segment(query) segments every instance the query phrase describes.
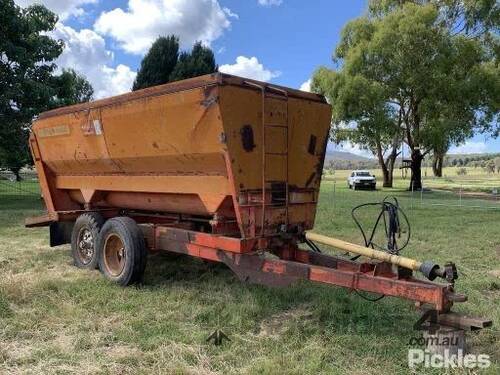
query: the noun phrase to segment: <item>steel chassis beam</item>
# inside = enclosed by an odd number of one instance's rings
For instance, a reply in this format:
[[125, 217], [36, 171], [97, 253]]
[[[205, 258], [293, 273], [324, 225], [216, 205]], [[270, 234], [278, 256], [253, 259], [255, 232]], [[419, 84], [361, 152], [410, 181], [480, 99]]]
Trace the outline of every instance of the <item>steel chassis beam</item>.
[[145, 236], [148, 247], [152, 250], [164, 250], [188, 255], [208, 260], [224, 263], [230, 267], [241, 280], [271, 286], [285, 286], [301, 280], [306, 280], [339, 286], [350, 289], [386, 295], [416, 301], [421, 305], [425, 304], [439, 312], [448, 312], [454, 302], [462, 302], [466, 300], [465, 296], [454, 293], [452, 285], [435, 283], [414, 278], [411, 272], [405, 269], [396, 269], [388, 263], [360, 263], [336, 257], [299, 249], [296, 245], [283, 243], [271, 253], [260, 251], [248, 252], [253, 248], [261, 248], [265, 246], [257, 240], [247, 240], [203, 233], [162, 225], [142, 224], [141, 228]]

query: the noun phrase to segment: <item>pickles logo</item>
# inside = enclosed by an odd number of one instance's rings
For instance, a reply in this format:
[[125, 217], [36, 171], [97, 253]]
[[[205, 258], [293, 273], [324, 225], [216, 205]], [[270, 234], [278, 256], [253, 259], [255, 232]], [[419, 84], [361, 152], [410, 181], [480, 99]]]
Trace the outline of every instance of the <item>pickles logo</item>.
[[435, 354], [427, 350], [417, 349], [410, 349], [408, 352], [408, 367], [413, 369], [419, 365], [428, 368], [435, 368], [446, 369], [461, 368], [472, 369], [476, 368], [481, 369], [487, 369], [491, 364], [490, 356], [486, 354], [465, 354], [461, 349], [455, 354], [451, 354], [449, 350], [445, 349], [443, 354]]

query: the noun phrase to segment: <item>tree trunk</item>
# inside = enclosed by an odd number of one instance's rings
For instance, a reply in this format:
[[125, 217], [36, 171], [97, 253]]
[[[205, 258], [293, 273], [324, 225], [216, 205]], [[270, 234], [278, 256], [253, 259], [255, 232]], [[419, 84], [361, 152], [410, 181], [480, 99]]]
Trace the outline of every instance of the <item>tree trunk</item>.
[[392, 171], [389, 171], [385, 162], [382, 149], [381, 143], [378, 140], [376, 143], [376, 152], [379, 164], [382, 171], [383, 179], [383, 187], [392, 187]]
[[396, 159], [398, 154], [397, 151], [397, 149], [395, 149], [388, 158], [387, 161], [387, 168], [389, 172], [388, 186], [383, 185], [385, 186], [383, 187], [393, 187], [393, 173], [394, 167], [396, 163]]
[[392, 174], [386, 166], [387, 165], [383, 164], [382, 171], [382, 175], [384, 178], [382, 185], [384, 187], [392, 187]]
[[14, 174], [16, 182], [18, 182], [22, 180], [20, 173], [21, 168], [17, 168], [18, 167], [14, 168], [10, 168], [11, 172]]
[[413, 149], [411, 156], [412, 161], [411, 166], [411, 178], [409, 190], [412, 191], [417, 191], [422, 189], [422, 184], [421, 169], [423, 157], [419, 149]]
[[400, 139], [399, 134], [396, 134], [393, 139], [391, 152], [387, 158], [386, 161], [387, 168], [389, 172], [389, 176], [390, 176], [387, 187], [393, 187], [393, 173], [397, 158], [400, 153], [398, 151], [401, 142]]
[[432, 168], [433, 169], [433, 173], [435, 177], [442, 177], [442, 170], [443, 164], [444, 154], [438, 153], [439, 152], [434, 152]]

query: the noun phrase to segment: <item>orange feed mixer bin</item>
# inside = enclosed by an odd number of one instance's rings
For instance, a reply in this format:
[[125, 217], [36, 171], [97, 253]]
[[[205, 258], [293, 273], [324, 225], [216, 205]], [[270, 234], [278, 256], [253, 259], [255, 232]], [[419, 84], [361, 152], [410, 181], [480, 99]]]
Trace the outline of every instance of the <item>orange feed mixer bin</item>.
[[117, 208], [145, 212], [182, 214], [208, 220], [210, 233], [222, 233], [243, 238], [253, 238], [278, 233], [282, 226], [309, 229], [313, 227], [317, 199], [330, 123], [331, 109], [322, 96], [295, 90], [275, 88], [263, 95], [256, 82], [221, 74], [214, 74], [144, 90], [112, 98], [50, 111], [42, 114], [34, 123], [30, 141], [35, 159], [43, 163], [46, 183], [43, 191], [49, 214], [86, 209]]
[[[46, 215], [25, 220], [28, 227], [49, 226], [51, 246], [70, 243], [75, 265], [87, 268], [99, 267], [105, 276], [121, 285], [142, 281], [148, 252], [169, 251], [227, 264], [241, 280], [269, 285], [286, 285], [302, 279], [409, 299], [432, 306], [444, 320], [453, 302], [465, 301], [465, 297], [454, 292], [453, 287], [456, 271], [453, 267], [441, 267], [431, 262], [420, 262], [308, 232], [313, 228], [331, 118], [331, 108], [323, 96], [225, 74], [216, 73], [92, 102], [58, 109], [43, 113], [34, 121], [29, 141], [47, 211]], [[362, 262], [322, 254], [314, 241], [380, 261]], [[415, 278], [412, 271], [420, 271], [430, 279], [443, 277], [448, 283], [437, 284]], [[299, 243], [307, 243], [312, 250], [300, 249]], [[461, 325], [472, 325], [469, 320]]]

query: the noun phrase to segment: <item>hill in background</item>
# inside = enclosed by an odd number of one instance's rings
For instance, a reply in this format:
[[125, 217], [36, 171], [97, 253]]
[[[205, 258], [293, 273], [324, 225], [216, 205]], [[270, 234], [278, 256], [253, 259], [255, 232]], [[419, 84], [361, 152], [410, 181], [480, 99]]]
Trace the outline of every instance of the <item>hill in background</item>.
[[343, 151], [332, 151], [328, 150], [326, 156], [326, 161], [334, 160], [355, 161], [361, 161], [368, 162], [374, 160], [369, 158], [354, 154], [349, 152]]
[[377, 160], [373, 158], [369, 158], [344, 151], [328, 150], [325, 159], [324, 167], [331, 170], [360, 169], [373, 169], [378, 168]]
[[[379, 168], [377, 160], [374, 158], [369, 158], [344, 151], [328, 150], [325, 159], [325, 168], [330, 169], [342, 170], [363, 169], [377, 169]], [[475, 154], [447, 154], [444, 159], [443, 167], [449, 167], [453, 166], [462, 167], [478, 167], [487, 168], [488, 161], [492, 161], [497, 157], [496, 164], [500, 165], [499, 162], [500, 153], [479, 153]], [[432, 164], [432, 156], [427, 156], [422, 165], [429, 168]], [[401, 158], [398, 159], [396, 163], [398, 167], [402, 163]]]

